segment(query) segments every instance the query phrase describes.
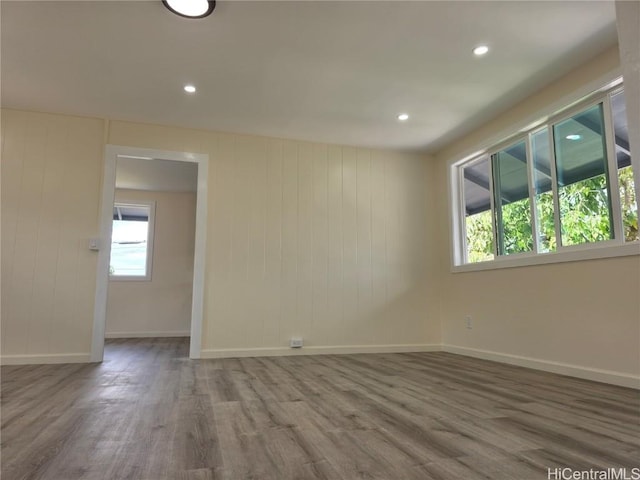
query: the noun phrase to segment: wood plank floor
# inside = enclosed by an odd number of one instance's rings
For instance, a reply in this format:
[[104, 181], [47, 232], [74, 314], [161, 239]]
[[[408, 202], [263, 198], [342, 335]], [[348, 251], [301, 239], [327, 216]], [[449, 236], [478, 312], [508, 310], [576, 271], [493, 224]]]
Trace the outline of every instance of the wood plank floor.
[[638, 391], [443, 353], [257, 358], [191, 361], [187, 357], [188, 339], [132, 339], [108, 341], [103, 365], [2, 366], [2, 480], [37, 479], [65, 480], [82, 479], [202, 480], [375, 479], [510, 480], [547, 479], [547, 468], [566, 467], [577, 469], [633, 468], [640, 465], [640, 396]]

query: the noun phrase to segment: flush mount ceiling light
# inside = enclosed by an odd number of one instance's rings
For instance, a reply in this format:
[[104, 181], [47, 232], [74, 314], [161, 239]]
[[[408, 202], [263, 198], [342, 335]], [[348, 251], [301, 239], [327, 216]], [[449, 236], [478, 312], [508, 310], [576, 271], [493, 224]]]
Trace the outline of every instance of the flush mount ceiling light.
[[162, 2], [168, 10], [180, 16], [187, 18], [204, 18], [212, 13], [216, 4], [215, 0], [162, 0]]
[[399, 121], [405, 121], [409, 119], [409, 115], [405, 113], [400, 113], [402, 114], [399, 114], [397, 118], [398, 118]]
[[582, 138], [581, 135], [577, 134], [571, 134], [566, 136], [566, 139], [574, 141], [579, 140]]
[[489, 47], [485, 45], [478, 45], [480, 46], [476, 46], [473, 50], [474, 55], [479, 56], [485, 55], [489, 51]]
[[196, 91], [196, 87], [193, 85], [192, 85], [189, 84], [184, 86], [184, 91], [187, 93], [195, 93]]

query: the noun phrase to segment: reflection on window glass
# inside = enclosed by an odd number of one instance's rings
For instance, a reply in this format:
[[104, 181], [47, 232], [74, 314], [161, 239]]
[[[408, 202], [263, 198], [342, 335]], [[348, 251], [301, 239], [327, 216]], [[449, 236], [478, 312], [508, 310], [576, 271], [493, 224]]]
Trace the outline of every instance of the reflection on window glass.
[[114, 216], [112, 234], [110, 266], [110, 275], [115, 276], [139, 276], [143, 277], [147, 275], [147, 252], [148, 244], [150, 207], [143, 205], [133, 205], [115, 204], [114, 209]]
[[528, 185], [527, 160], [525, 142], [523, 141], [500, 151], [492, 156], [493, 168], [494, 194], [498, 255], [505, 255], [533, 251], [533, 237], [531, 225], [531, 214]]
[[489, 156], [485, 156], [478, 161], [463, 167], [465, 214], [466, 243], [467, 262], [472, 263], [490, 260], [494, 258], [492, 217], [491, 212]]
[[624, 92], [620, 92], [611, 96], [611, 102], [613, 117], [616, 158], [620, 195], [621, 208], [623, 231], [625, 241], [635, 241], [640, 239], [638, 231], [638, 216], [637, 201], [635, 190], [629, 145], [629, 139]]
[[602, 103], [598, 104], [564, 121], [554, 125], [553, 129], [560, 211], [561, 241], [564, 246], [602, 241], [613, 238], [613, 230], [608, 178]]
[[536, 213], [537, 217], [537, 229], [539, 237], [538, 248], [538, 252], [548, 252], [556, 250], [554, 207], [552, 187], [552, 181], [550, 157], [550, 147], [549, 132], [547, 128], [544, 129], [531, 135], [532, 155]]

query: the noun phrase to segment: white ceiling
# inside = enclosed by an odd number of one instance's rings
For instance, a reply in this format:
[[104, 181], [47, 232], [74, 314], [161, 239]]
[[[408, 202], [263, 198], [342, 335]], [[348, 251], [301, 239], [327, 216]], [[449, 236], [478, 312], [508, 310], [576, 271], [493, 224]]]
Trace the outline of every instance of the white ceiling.
[[[433, 152], [616, 42], [615, 7], [612, 1], [502, 1], [388, 2], [330, 1], [219, 1], [211, 18], [191, 21], [172, 14], [159, 1], [21, 1], [15, 2], [1, 1], [1, 73], [3, 106], [344, 144]], [[472, 57], [471, 48], [485, 41], [493, 50], [483, 58]], [[181, 86], [190, 82], [198, 86], [198, 94], [187, 96]], [[402, 111], [412, 115], [408, 122], [399, 123], [395, 116]]]
[[116, 188], [173, 192], [197, 192], [197, 174], [198, 170], [197, 163], [162, 160], [151, 160], [121, 157], [117, 159], [116, 174]]

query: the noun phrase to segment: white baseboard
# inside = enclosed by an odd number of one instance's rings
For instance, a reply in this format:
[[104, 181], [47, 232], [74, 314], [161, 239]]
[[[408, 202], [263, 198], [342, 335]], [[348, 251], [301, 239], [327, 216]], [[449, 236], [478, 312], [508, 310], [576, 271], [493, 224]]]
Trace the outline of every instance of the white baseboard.
[[558, 362], [537, 359], [533, 358], [465, 347], [442, 344], [442, 351], [467, 356], [539, 370], [600, 382], [607, 383], [630, 388], [640, 389], [640, 376], [612, 371], [592, 368]]
[[[640, 376], [612, 371], [592, 368], [569, 364], [466, 347], [443, 344], [401, 344], [399, 345], [359, 345], [337, 346], [307, 346], [300, 349], [293, 349], [284, 347], [234, 349], [209, 349], [201, 351], [201, 358], [227, 358], [308, 355], [422, 352], [441, 351], [544, 371], [564, 375], [636, 389], [640, 389]], [[80, 353], [76, 354], [26, 355], [4, 355], [0, 357], [0, 365], [60, 364], [65, 363], [89, 363], [91, 359], [90, 353]], [[189, 336], [188, 332], [115, 332], [107, 334], [107, 338], [173, 337]]]
[[0, 365], [21, 365], [44, 364], [82, 363], [89, 363], [91, 358], [90, 353], [81, 353], [79, 354], [63, 354], [41, 355], [4, 355], [0, 357]]
[[373, 353], [392, 353], [415, 352], [425, 352], [440, 351], [442, 347], [438, 344], [400, 344], [398, 345], [359, 345], [337, 346], [307, 346], [300, 348], [276, 347], [258, 348], [236, 349], [206, 349], [201, 351], [201, 358], [228, 358], [251, 357], [282, 356], [307, 355], [348, 354]]
[[109, 332], [105, 333], [105, 338], [144, 338], [167, 337], [190, 337], [190, 331], [156, 331], [154, 332]]

